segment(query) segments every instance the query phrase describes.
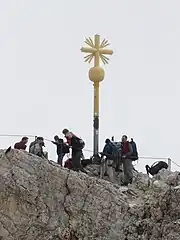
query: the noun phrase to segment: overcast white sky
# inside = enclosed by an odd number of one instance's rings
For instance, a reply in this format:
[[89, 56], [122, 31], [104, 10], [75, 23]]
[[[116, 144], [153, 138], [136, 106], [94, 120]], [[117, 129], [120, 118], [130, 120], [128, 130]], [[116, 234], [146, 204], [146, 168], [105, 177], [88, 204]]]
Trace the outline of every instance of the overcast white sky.
[[[56, 134], [61, 135], [62, 128], [69, 128], [76, 134], [82, 137], [86, 142], [86, 149], [92, 149], [92, 127], [93, 93], [92, 83], [88, 80], [87, 73], [91, 65], [83, 62], [83, 55], [79, 50], [84, 44], [84, 39], [97, 33], [110, 41], [114, 54], [105, 69], [106, 76], [100, 90], [100, 142], [102, 147], [106, 137], [116, 136], [116, 140], [120, 139], [122, 134], [126, 134], [136, 140], [141, 156], [170, 157], [175, 161], [180, 163], [179, 159], [180, 111], [179, 107], [180, 101], [180, 26], [180, 0], [158, 0], [93, 0], [89, 1], [85, 0], [0, 0], [0, 70], [1, 92], [0, 97], [1, 115], [0, 134], [22, 134], [41, 135], [50, 140]], [[0, 137], [0, 147], [4, 148], [14, 143], [19, 138], [4, 138]], [[56, 158], [55, 147], [47, 143], [47, 149], [52, 159]], [[142, 171], [146, 163], [153, 163], [153, 160], [147, 160], [141, 159], [137, 166]]]

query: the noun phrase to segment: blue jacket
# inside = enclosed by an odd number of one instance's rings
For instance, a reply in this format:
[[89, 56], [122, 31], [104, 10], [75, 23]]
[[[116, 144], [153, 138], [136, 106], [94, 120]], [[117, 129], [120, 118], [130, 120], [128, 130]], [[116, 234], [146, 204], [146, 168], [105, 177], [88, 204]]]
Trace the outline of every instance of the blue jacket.
[[113, 154], [113, 148], [114, 150], [113, 145], [110, 141], [110, 143], [105, 144], [103, 151], [104, 154], [111, 154], [109, 155]]

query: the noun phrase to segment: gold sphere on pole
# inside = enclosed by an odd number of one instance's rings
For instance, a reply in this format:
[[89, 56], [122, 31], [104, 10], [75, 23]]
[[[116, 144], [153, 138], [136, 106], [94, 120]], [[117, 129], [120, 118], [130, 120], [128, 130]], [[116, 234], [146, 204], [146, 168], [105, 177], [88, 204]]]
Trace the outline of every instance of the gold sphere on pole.
[[98, 81], [98, 83], [104, 80], [105, 73], [103, 68], [99, 67], [92, 67], [91, 69], [90, 67], [89, 74], [89, 78], [92, 82], [96, 83], [95, 82], [97, 83]]

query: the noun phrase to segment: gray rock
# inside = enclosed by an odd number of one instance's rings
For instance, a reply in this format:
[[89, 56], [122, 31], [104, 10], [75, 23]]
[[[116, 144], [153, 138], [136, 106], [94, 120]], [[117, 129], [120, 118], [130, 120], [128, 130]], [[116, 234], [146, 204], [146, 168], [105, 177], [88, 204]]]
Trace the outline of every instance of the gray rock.
[[[166, 190], [159, 188], [159, 191], [154, 191], [153, 186], [148, 184], [148, 179], [143, 175], [139, 174], [131, 186], [122, 188], [107, 181], [98, 179], [97, 177], [91, 177], [85, 174], [71, 171], [62, 168], [52, 162], [37, 157], [22, 151], [12, 150], [5, 156], [4, 151], [0, 151], [0, 239], [3, 240], [120, 240], [133, 240], [137, 239], [142, 240], [180, 240], [180, 230], [179, 226], [180, 220], [180, 188], [170, 188]], [[145, 182], [144, 186], [136, 184], [138, 181]]]
[[180, 184], [180, 173], [178, 172], [173, 172], [175, 173], [170, 173], [167, 177], [165, 181], [168, 185], [172, 186], [176, 186]]

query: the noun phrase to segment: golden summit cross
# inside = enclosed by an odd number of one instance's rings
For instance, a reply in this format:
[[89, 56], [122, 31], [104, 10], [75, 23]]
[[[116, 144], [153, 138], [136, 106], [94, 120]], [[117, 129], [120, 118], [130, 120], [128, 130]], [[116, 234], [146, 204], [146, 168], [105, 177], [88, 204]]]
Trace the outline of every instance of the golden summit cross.
[[109, 49], [103, 49], [111, 44], [108, 43], [108, 40], [104, 39], [100, 44], [100, 37], [99, 35], [95, 35], [94, 38], [94, 43], [93, 40], [89, 37], [90, 38], [86, 38], [85, 43], [91, 48], [87, 47], [83, 47], [82, 46], [81, 51], [85, 53], [91, 53], [84, 57], [86, 62], [90, 63], [94, 57], [94, 65], [95, 67], [99, 67], [100, 62], [100, 58], [104, 64], [107, 64], [109, 60], [109, 58], [104, 55], [112, 55], [113, 53], [113, 51]]

